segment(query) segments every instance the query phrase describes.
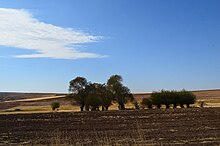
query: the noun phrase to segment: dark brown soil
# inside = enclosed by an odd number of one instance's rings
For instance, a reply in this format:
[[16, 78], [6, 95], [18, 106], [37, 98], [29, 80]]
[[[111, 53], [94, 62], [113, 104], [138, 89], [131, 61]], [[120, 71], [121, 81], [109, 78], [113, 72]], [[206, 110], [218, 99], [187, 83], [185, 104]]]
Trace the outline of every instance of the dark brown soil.
[[0, 145], [16, 145], [20, 144], [25, 145], [49, 145], [53, 144], [62, 145], [113, 145], [119, 144], [124, 145], [200, 145], [220, 145], [220, 108], [191, 108], [187, 109], [168, 109], [138, 110], [122, 111], [90, 112], [60, 113], [28, 114], [18, 114], [0, 115]]

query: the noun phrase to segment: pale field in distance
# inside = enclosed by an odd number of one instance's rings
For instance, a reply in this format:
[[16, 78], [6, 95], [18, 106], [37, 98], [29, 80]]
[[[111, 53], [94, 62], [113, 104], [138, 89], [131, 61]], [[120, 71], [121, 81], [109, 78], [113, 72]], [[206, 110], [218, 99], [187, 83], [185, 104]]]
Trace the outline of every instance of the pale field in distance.
[[[36, 94], [32, 93], [26, 94], [21, 94], [17, 93], [17, 94], [13, 93], [12, 95], [14, 96], [10, 97], [9, 95], [5, 97], [5, 94], [0, 94], [0, 114], [9, 113], [21, 113], [48, 112], [52, 112], [50, 104], [55, 101], [61, 102], [60, 103], [61, 107], [60, 105], [59, 111], [66, 112], [75, 111], [79, 111], [79, 106], [75, 105], [71, 105], [71, 101], [65, 99], [64, 96], [66, 95], [46, 94]], [[205, 107], [220, 107], [220, 90], [202, 90], [200, 91], [193, 91], [194, 94], [197, 95], [197, 101], [195, 105], [191, 105], [194, 107], [199, 107], [202, 101], [203, 102], [205, 103]], [[134, 94], [134, 96], [137, 100], [139, 104], [143, 98], [148, 98], [150, 97], [150, 93], [140, 93], [138, 94]], [[110, 106], [109, 110], [118, 110], [117, 103], [113, 103], [113, 104], [114, 105]], [[126, 108], [132, 109], [135, 106], [131, 103], [127, 103], [129, 104], [126, 104]]]

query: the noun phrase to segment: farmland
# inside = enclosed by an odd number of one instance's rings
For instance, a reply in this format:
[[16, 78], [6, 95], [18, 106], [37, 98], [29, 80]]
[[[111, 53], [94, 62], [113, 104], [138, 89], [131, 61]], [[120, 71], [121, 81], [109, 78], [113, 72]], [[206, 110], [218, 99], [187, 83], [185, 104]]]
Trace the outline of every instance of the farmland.
[[[0, 112], [0, 145], [80, 145], [163, 145], [220, 145], [220, 90], [208, 90], [204, 91], [193, 91], [193, 93], [197, 95], [197, 103], [192, 107], [199, 107], [199, 103], [203, 100], [206, 104], [205, 108], [164, 109], [140, 110], [133, 110], [117, 111], [117, 104], [113, 104], [110, 108], [110, 111], [82, 112], [78, 112], [80, 107], [71, 105], [69, 100], [66, 100], [64, 94], [22, 93], [1, 93]], [[52, 112], [50, 105], [52, 101], [57, 101], [61, 103], [61, 106], [59, 112]], [[145, 97], [150, 97], [150, 93], [145, 93], [143, 94], [134, 94], [134, 97], [139, 101]], [[131, 109], [135, 107], [131, 103], [125, 106]]]
[[[76, 105], [72, 106], [70, 101], [65, 99], [65, 94], [45, 93], [0, 93], [0, 114], [19, 113], [31, 113], [36, 112], [34, 113], [45, 112], [51, 112], [51, 108], [50, 106], [51, 102], [56, 101], [60, 102], [61, 106], [59, 110], [64, 112], [75, 111], [79, 111], [79, 106]], [[197, 97], [197, 102], [194, 106], [199, 107], [201, 102], [205, 102], [205, 107], [220, 107], [220, 90], [202, 90], [200, 91], [192, 91]], [[150, 97], [151, 93], [137, 93], [132, 95], [140, 102], [142, 98], [146, 98]], [[114, 104], [108, 109], [113, 110], [117, 110], [117, 104]], [[133, 104], [130, 103], [125, 106], [128, 108], [134, 108]], [[17, 112], [16, 109], [20, 109]]]
[[188, 108], [186, 109], [163, 109], [141, 110], [112, 111], [94, 112], [57, 112], [51, 113], [19, 114], [6, 114], [0, 115], [0, 145], [16, 145], [20, 144], [25, 145], [49, 145], [47, 144], [56, 145], [220, 145], [220, 108]]

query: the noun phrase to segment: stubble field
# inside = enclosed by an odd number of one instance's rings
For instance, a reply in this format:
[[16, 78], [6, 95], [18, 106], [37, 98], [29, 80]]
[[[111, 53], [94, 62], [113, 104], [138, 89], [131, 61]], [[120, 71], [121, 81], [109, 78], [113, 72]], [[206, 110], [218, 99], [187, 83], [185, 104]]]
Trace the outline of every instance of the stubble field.
[[215, 145], [220, 146], [220, 108], [189, 108], [187, 109], [163, 109], [141, 110], [113, 111], [87, 112], [65, 112], [51, 113], [19, 114], [6, 114], [0, 115], [0, 145], [78, 145], [208, 145], [206, 146]]

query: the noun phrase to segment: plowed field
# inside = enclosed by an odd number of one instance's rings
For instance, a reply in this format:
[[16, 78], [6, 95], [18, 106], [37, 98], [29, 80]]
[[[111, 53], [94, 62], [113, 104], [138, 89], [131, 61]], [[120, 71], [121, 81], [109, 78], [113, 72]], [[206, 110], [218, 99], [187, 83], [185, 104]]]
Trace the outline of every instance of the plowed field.
[[187, 109], [166, 109], [140, 110], [122, 111], [90, 112], [55, 113], [33, 114], [18, 114], [0, 115], [0, 145], [19, 145], [17, 144], [26, 145], [208, 145], [220, 145], [220, 108], [191, 108]]

